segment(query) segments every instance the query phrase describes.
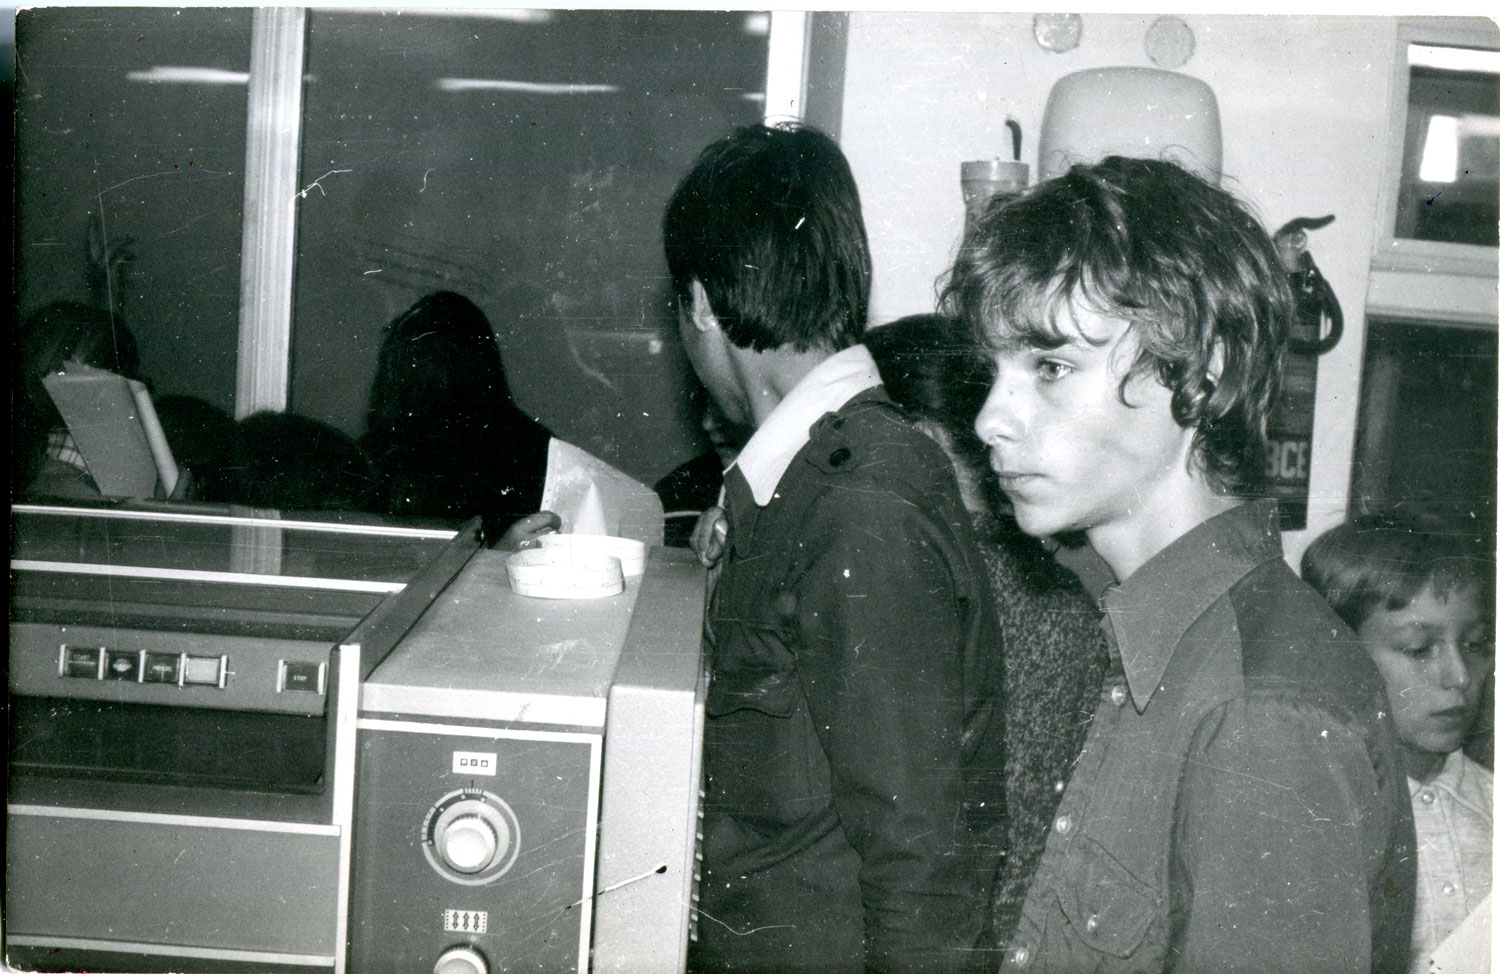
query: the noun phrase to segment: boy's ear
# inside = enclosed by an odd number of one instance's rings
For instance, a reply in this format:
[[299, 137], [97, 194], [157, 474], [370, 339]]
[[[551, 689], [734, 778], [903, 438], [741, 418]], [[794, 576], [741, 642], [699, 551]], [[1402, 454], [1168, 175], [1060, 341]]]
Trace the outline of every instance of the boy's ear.
[[705, 288], [699, 280], [695, 278], [690, 282], [689, 305], [686, 311], [696, 330], [703, 333], [719, 328], [718, 321], [712, 310]]

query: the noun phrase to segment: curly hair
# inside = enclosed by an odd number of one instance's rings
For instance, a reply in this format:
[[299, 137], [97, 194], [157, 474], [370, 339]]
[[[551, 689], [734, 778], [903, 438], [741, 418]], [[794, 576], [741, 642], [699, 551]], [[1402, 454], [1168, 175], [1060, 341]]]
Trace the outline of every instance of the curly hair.
[[1016, 345], [1055, 349], [1067, 341], [1058, 320], [1074, 303], [1129, 323], [1140, 344], [1137, 356], [1119, 389], [1122, 403], [1129, 379], [1148, 374], [1171, 391], [1172, 416], [1181, 427], [1194, 429], [1195, 467], [1217, 491], [1242, 492], [1252, 489], [1264, 466], [1267, 421], [1279, 387], [1281, 353], [1293, 315], [1292, 296], [1269, 234], [1243, 204], [1230, 194], [1171, 163], [1113, 156], [1093, 165], [1081, 165], [1020, 195], [995, 200], [969, 230], [940, 292], [942, 309], [965, 322], [979, 346], [993, 351]]

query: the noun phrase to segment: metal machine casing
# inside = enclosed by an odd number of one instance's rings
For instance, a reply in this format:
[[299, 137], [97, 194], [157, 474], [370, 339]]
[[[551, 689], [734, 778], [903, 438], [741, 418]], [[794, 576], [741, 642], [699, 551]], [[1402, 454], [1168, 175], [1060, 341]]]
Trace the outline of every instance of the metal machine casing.
[[478, 546], [477, 526], [459, 534], [382, 525], [282, 520], [273, 513], [107, 506], [88, 508], [20, 506], [12, 509], [5, 953], [11, 967], [38, 970], [343, 972], [354, 767], [354, 723], [362, 656], [381, 656]]
[[[473, 953], [493, 970], [669, 972], [683, 970], [693, 898], [704, 681], [700, 649], [704, 573], [687, 553], [658, 548], [620, 596], [586, 601], [527, 599], [508, 590], [502, 553], [480, 552], [362, 688], [351, 897], [350, 966], [365, 973], [430, 970], [449, 954]], [[464, 855], [477, 834], [485, 851], [504, 846], [472, 874], [444, 859], [450, 845]]]
[[457, 533], [251, 515], [111, 508], [13, 508], [5, 959], [17, 969], [207, 972], [398, 972], [490, 970], [676, 972], [684, 968], [694, 897], [704, 691], [701, 642], [705, 574], [688, 552], [657, 547], [621, 595], [585, 602], [525, 598], [509, 591], [502, 553], [481, 548], [477, 522]]

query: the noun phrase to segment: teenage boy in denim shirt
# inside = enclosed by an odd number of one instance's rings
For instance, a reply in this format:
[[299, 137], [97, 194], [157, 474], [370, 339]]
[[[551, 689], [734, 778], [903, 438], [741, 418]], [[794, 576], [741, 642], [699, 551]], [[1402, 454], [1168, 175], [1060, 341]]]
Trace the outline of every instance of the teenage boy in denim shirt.
[[1264, 230], [1232, 196], [1169, 163], [1112, 157], [1041, 184], [1017, 199], [991, 207], [968, 238], [944, 288], [946, 307], [971, 325], [995, 367], [994, 384], [975, 424], [1022, 528], [1037, 537], [1082, 529], [1119, 581], [1102, 598], [1113, 665], [1022, 911], [1021, 924], [1002, 956], [1004, 971], [1403, 972], [1410, 933], [1414, 864], [1411, 814], [1385, 687], [1354, 635], [1283, 561], [1274, 502], [1246, 502], [1247, 482], [1260, 468], [1291, 302], [1275, 252]]

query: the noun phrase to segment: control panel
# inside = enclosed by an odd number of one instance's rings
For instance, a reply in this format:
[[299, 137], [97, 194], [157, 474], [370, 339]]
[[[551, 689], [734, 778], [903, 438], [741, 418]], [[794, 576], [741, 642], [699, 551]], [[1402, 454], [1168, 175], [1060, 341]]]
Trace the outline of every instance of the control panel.
[[360, 721], [351, 896], [350, 971], [433, 972], [437, 974], [487, 974], [491, 971], [583, 972], [587, 970], [602, 743], [601, 733], [490, 728], [364, 717]]
[[28, 696], [98, 700], [118, 703], [322, 715], [328, 693], [330, 646], [328, 642], [13, 621], [11, 625], [10, 685], [13, 693]]

